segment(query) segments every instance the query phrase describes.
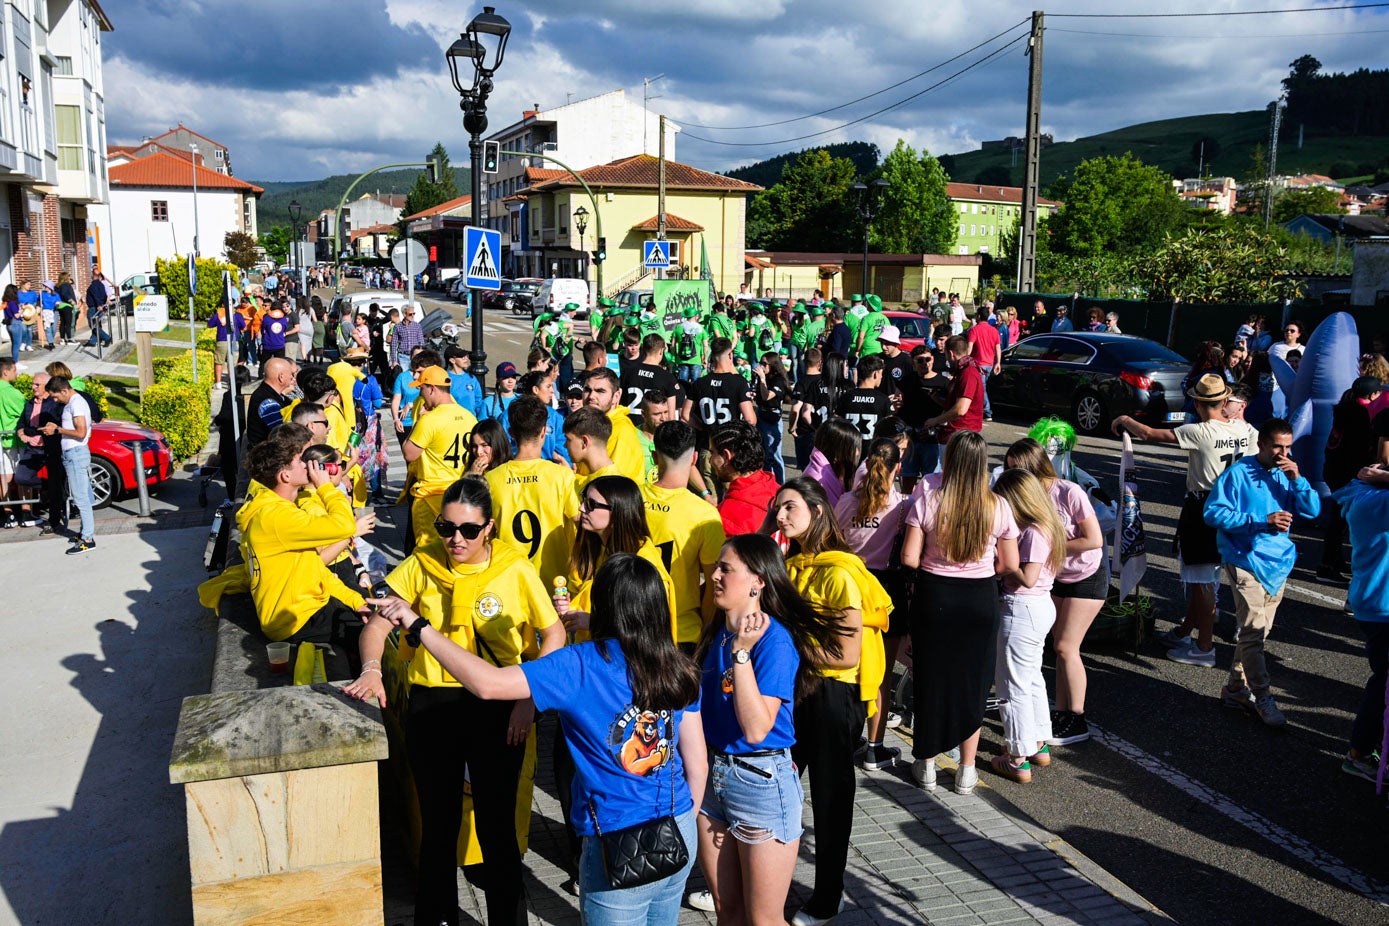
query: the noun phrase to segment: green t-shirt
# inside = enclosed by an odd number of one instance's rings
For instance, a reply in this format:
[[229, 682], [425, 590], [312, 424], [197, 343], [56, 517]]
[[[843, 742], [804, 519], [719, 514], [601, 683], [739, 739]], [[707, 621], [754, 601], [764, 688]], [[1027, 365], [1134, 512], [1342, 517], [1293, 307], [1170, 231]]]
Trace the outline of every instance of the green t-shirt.
[[816, 342], [821, 336], [825, 328], [825, 320], [822, 318], [813, 318], [805, 323], [802, 327], [803, 337], [804, 342], [802, 345], [803, 349], [809, 349], [816, 346]]
[[864, 332], [863, 342], [857, 356], [863, 357], [879, 353], [883, 350], [878, 338], [890, 322], [884, 313], [876, 312], [869, 312], [860, 322], [858, 330]]
[[859, 326], [864, 318], [870, 313], [866, 306], [860, 305], [846, 312], [844, 320], [850, 331], [850, 343], [851, 347], [856, 340]]
[[671, 353], [675, 362], [679, 364], [695, 364], [700, 363], [709, 334], [701, 327], [683, 323], [671, 333], [672, 348]]
[[768, 352], [778, 351], [780, 338], [779, 332], [771, 321], [764, 316], [755, 316], [750, 319], [746, 336], [746, 355], [751, 361], [755, 361]]

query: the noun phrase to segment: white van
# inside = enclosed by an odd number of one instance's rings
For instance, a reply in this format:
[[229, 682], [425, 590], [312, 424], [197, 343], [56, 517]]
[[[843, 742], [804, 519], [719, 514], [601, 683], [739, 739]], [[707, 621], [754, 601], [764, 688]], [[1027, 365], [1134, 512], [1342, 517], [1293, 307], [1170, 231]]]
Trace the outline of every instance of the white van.
[[371, 303], [378, 303], [383, 314], [387, 314], [392, 309], [398, 309], [408, 302], [408, 294], [404, 291], [370, 290], [361, 292], [347, 293], [335, 296], [329, 308], [329, 314], [336, 314], [340, 317], [345, 313], [353, 316], [358, 312], [366, 313]]
[[582, 319], [588, 316], [590, 308], [590, 297], [588, 285], [584, 280], [573, 278], [553, 278], [544, 280], [532, 299], [531, 309], [532, 319], [542, 312], [559, 312], [566, 304], [575, 303], [580, 307], [575, 317]]

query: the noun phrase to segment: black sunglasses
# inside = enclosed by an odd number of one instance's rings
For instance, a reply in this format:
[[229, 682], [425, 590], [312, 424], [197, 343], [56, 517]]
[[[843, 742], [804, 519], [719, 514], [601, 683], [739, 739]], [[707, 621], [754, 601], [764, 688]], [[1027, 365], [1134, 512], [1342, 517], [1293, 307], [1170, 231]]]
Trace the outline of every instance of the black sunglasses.
[[591, 497], [585, 497], [582, 502], [582, 506], [585, 511], [605, 510], [612, 511], [613, 505], [598, 501]]
[[466, 523], [456, 524], [442, 518], [437, 518], [433, 525], [436, 532], [442, 539], [451, 539], [457, 533], [461, 533], [466, 541], [475, 540], [486, 528], [487, 524]]

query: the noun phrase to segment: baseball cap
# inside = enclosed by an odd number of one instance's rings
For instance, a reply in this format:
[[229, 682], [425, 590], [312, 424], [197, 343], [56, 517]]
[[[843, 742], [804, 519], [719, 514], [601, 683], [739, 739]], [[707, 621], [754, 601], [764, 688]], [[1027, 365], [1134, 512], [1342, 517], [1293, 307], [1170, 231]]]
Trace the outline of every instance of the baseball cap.
[[900, 344], [900, 330], [894, 326], [886, 326], [878, 336], [879, 342], [895, 344]]
[[566, 397], [577, 398], [583, 398], [583, 385], [576, 381], [571, 383], [566, 389]]
[[1371, 376], [1363, 376], [1356, 379], [1352, 384], [1351, 391], [1355, 398], [1362, 399], [1366, 399], [1378, 392], [1383, 391], [1383, 384], [1378, 380]]
[[498, 365], [496, 372], [498, 379], [518, 376], [518, 372], [514, 363], [507, 361]]
[[412, 388], [418, 388], [424, 385], [429, 385], [439, 387], [448, 387], [451, 381], [446, 372], [439, 366], [431, 365], [420, 370], [415, 380], [410, 383]]

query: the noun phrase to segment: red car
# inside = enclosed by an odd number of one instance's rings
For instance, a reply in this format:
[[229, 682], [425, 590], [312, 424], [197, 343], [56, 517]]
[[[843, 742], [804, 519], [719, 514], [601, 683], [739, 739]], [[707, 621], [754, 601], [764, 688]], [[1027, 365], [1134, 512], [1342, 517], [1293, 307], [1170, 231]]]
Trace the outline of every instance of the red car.
[[[136, 491], [135, 450], [137, 442], [144, 442], [144, 460], [147, 486], [154, 487], [173, 478], [173, 461], [168, 442], [160, 432], [132, 422], [107, 419], [92, 425], [89, 446], [91, 456], [91, 477], [95, 508], [104, 508], [120, 497]], [[47, 473], [45, 468], [39, 470], [39, 476], [46, 479]]]
[[904, 311], [888, 311], [884, 313], [888, 317], [890, 324], [898, 328], [900, 333], [900, 347], [902, 351], [909, 354], [916, 346], [925, 343], [929, 348], [934, 346], [931, 337], [932, 320], [930, 316]]

